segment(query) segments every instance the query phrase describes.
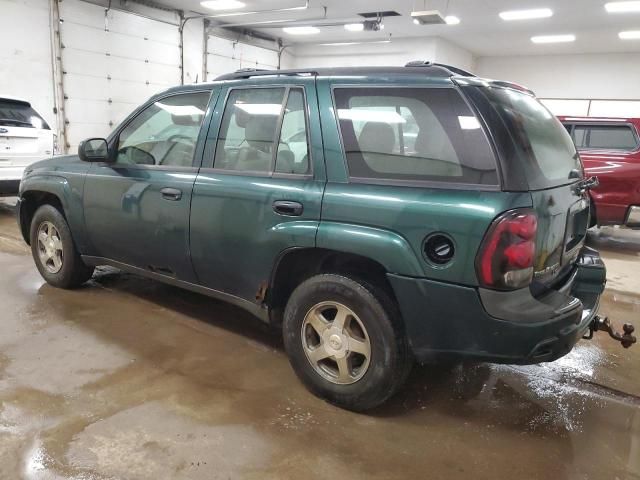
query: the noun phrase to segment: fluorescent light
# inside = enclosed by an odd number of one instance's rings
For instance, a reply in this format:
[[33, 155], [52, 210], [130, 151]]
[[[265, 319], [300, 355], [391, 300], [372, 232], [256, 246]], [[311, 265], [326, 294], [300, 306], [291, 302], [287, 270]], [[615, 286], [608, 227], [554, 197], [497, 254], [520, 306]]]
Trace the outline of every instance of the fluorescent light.
[[506, 11], [499, 13], [500, 18], [506, 21], [523, 20], [533, 19], [546, 18], [553, 16], [553, 10], [546, 8], [541, 9], [519, 10], [510, 11]]
[[353, 23], [351, 24], [345, 24], [344, 26], [345, 30], [353, 32], [359, 32], [364, 30], [364, 24], [362, 23]]
[[390, 111], [380, 111], [364, 109], [338, 109], [338, 116], [340, 120], [347, 120], [369, 122], [374, 122], [394, 124], [405, 124], [406, 120], [401, 115], [396, 112]]
[[619, 38], [625, 40], [633, 40], [640, 39], [640, 31], [624, 31], [619, 33]]
[[457, 25], [461, 22], [459, 18], [455, 16], [451, 15], [445, 17], [445, 22], [449, 25]]
[[201, 6], [213, 10], [232, 10], [244, 8], [246, 6], [243, 2], [235, 0], [207, 0], [201, 2]]
[[260, 104], [240, 103], [236, 103], [235, 107], [240, 109], [251, 115], [265, 115], [276, 116], [280, 115], [282, 108], [282, 104]]
[[538, 44], [559, 43], [567, 43], [576, 41], [576, 36], [572, 34], [567, 34], [565, 35], [558, 35], [536, 36], [532, 37], [531, 40], [534, 43]]
[[318, 28], [311, 26], [300, 26], [298, 27], [284, 27], [283, 30], [285, 33], [293, 35], [306, 35], [317, 34], [321, 32]]
[[624, 1], [622, 2], [612, 2], [605, 4], [605, 9], [610, 13], [619, 13], [636, 12], [640, 12], [640, 1]]
[[384, 44], [391, 43], [391, 40], [387, 39], [388, 40], [370, 41], [364, 41], [344, 42], [322, 43], [317, 44], [320, 46], [346, 46], [353, 45], [380, 44]]

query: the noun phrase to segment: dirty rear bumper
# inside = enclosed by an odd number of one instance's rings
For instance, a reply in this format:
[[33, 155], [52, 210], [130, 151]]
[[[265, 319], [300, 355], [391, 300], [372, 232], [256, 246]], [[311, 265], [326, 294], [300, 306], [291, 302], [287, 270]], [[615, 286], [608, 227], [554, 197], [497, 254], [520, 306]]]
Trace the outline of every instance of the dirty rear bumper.
[[468, 358], [499, 363], [528, 364], [552, 361], [567, 354], [588, 330], [597, 310], [606, 279], [606, 270], [597, 251], [585, 247], [575, 268], [565, 278], [562, 284], [533, 298], [529, 290], [503, 293], [395, 275], [388, 275], [401, 309], [409, 341], [416, 359], [420, 362]]

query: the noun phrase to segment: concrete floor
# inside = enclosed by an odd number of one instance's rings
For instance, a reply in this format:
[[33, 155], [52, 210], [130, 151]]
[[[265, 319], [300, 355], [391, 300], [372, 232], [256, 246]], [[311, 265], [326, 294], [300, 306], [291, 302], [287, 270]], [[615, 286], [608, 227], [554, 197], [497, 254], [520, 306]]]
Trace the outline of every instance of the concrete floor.
[[[581, 342], [570, 355], [554, 363], [528, 367], [481, 365], [445, 374], [426, 367], [415, 368], [407, 388], [385, 406], [364, 416], [336, 409], [307, 393], [291, 371], [278, 336], [238, 309], [195, 294], [111, 270], [100, 270], [86, 287], [77, 291], [60, 291], [43, 283], [17, 230], [10, 202], [0, 200], [0, 479], [54, 479], [386, 479], [640, 479], [640, 346], [626, 351], [605, 336]], [[603, 228], [589, 240], [601, 249], [609, 269], [609, 283], [601, 309], [615, 320], [640, 320], [640, 233]]]

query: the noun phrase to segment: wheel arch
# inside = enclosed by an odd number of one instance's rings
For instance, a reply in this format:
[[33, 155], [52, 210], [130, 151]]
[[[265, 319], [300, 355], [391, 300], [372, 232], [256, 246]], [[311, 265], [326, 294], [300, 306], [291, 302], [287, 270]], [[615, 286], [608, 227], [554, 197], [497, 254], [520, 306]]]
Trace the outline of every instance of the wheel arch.
[[51, 205], [60, 211], [60, 212], [69, 223], [69, 217], [68, 200], [71, 194], [69, 183], [64, 177], [54, 176], [38, 176], [29, 178], [21, 185], [20, 196], [19, 223], [22, 235], [26, 243], [30, 245], [30, 228], [31, 222], [36, 211], [39, 207], [46, 204]]
[[270, 310], [270, 322], [278, 327], [281, 323], [284, 309], [290, 296], [297, 286], [307, 279], [322, 273], [332, 273], [339, 274], [373, 283], [384, 290], [396, 302], [396, 297], [386, 275], [389, 271], [381, 263], [369, 257], [339, 250], [313, 247], [295, 247], [283, 251], [275, 261], [264, 300]]

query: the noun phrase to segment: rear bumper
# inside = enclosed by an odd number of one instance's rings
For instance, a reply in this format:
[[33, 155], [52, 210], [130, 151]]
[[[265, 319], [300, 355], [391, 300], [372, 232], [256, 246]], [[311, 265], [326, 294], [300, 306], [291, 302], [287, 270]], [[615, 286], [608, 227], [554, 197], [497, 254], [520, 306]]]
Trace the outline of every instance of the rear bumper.
[[585, 248], [579, 264], [563, 286], [537, 298], [520, 291], [494, 296], [478, 289], [394, 275], [388, 275], [399, 302], [411, 348], [417, 360], [421, 362], [448, 359], [470, 358], [499, 363], [528, 364], [552, 361], [567, 354], [586, 332], [597, 311], [600, 295], [604, 288], [606, 271], [597, 252]]

